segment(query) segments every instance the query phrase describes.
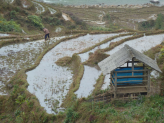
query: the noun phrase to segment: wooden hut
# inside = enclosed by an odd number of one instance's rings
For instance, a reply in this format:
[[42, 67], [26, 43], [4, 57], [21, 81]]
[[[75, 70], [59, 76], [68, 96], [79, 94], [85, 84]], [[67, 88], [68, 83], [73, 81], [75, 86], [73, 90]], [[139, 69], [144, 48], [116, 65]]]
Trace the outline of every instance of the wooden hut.
[[104, 75], [108, 74], [112, 74], [110, 76], [110, 85], [113, 90], [113, 92], [114, 98], [118, 97], [131, 96], [136, 97], [140, 94], [146, 95], [149, 94], [150, 90], [150, 71], [153, 69], [159, 72], [161, 72], [155, 60], [153, 60], [145, 55], [136, 50], [131, 47], [127, 45], [126, 45], [118, 51], [113, 54], [99, 63], [98, 64], [102, 71]]

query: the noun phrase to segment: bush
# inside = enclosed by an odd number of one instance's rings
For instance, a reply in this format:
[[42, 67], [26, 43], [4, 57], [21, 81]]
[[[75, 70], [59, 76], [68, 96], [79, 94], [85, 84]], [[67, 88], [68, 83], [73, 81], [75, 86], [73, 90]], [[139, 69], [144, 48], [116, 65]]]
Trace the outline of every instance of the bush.
[[43, 17], [43, 22], [46, 23], [47, 23], [53, 26], [58, 25], [56, 26], [61, 25], [61, 22], [58, 18], [54, 17], [45, 17], [44, 19]]
[[42, 23], [42, 19], [39, 17], [35, 15], [30, 15], [29, 17], [28, 15], [28, 19], [35, 27], [39, 27], [41, 29], [44, 27]]
[[20, 27], [21, 26], [14, 21], [12, 19], [11, 21], [7, 21], [7, 20], [1, 17], [0, 18], [0, 31], [7, 32], [13, 31], [16, 32], [20, 32], [21, 31]]
[[106, 21], [110, 20], [110, 16], [108, 12], [104, 17], [103, 15], [103, 20], [107, 20]]
[[145, 30], [152, 29], [155, 25], [155, 21], [154, 20], [150, 20], [148, 21], [140, 22], [139, 25], [138, 29], [139, 27], [139, 30]]
[[10, 12], [10, 16], [11, 18], [15, 18], [17, 13], [14, 9], [13, 11]]
[[158, 15], [158, 16], [155, 22], [155, 29], [162, 29], [163, 27], [163, 23], [164, 17], [161, 13], [159, 14]]
[[72, 14], [74, 13], [68, 12], [64, 12], [69, 15], [74, 22], [78, 25], [80, 25], [81, 29], [87, 29], [87, 26], [85, 22], [74, 15]]
[[66, 119], [65, 119], [64, 123], [74, 123], [79, 116], [79, 114], [72, 109], [74, 108], [68, 108], [67, 111], [66, 115]]

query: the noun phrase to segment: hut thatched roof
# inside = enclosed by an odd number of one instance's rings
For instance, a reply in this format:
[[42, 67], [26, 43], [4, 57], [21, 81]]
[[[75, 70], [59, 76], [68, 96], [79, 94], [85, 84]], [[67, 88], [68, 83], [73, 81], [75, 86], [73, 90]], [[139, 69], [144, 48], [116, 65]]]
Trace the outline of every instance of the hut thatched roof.
[[147, 56], [134, 49], [128, 45], [126, 45], [118, 51], [113, 54], [102, 61], [98, 63], [98, 64], [102, 71], [104, 75], [108, 74], [109, 73], [115, 69], [121, 66], [126, 62], [130, 60], [132, 60], [133, 57], [135, 57], [135, 58], [149, 66], [159, 72], [162, 72], [159, 68], [155, 60], [153, 60]]

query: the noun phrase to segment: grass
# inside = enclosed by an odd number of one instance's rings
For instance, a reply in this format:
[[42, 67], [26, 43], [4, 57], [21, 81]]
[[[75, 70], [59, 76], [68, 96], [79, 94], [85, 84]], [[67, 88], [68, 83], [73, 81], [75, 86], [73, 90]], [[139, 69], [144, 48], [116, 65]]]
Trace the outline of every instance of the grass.
[[92, 54], [93, 53], [90, 53], [89, 58], [86, 62], [82, 63], [85, 65], [91, 66], [94, 67], [92, 66], [97, 66], [99, 62], [108, 57], [109, 55], [102, 52], [98, 50], [96, 51]]
[[61, 58], [56, 61], [55, 63], [59, 66], [65, 66], [69, 65], [72, 59], [72, 58], [67, 56], [62, 58]]
[[[80, 123], [84, 122], [97, 123], [102, 122], [107, 123], [105, 122], [116, 123], [116, 122], [123, 123], [131, 123], [140, 122], [144, 123], [149, 122], [162, 122], [163, 120], [163, 114], [164, 110], [163, 106], [164, 102], [163, 97], [156, 95], [154, 96], [149, 97], [151, 98], [141, 97], [137, 100], [133, 100], [126, 102], [121, 102], [117, 101], [109, 103], [99, 102], [88, 102], [84, 101], [80, 102], [80, 100], [75, 101], [75, 102], [72, 106], [72, 112], [76, 112], [77, 115], [78, 113], [78, 117], [74, 119], [75, 121]], [[77, 104], [78, 102], [78, 106]]]

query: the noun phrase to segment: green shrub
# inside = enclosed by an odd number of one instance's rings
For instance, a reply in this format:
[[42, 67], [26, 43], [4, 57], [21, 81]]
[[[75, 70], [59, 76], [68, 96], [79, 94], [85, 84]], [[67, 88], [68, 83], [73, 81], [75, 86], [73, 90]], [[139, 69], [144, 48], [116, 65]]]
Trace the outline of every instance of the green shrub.
[[15, 10], [14, 10], [10, 12], [10, 16], [11, 18], [15, 18], [15, 17], [17, 13]]
[[64, 123], [74, 123], [75, 121], [79, 116], [79, 114], [72, 109], [74, 108], [68, 108], [67, 111], [66, 115], [66, 119], [65, 119]]
[[41, 29], [44, 27], [42, 23], [42, 19], [39, 17], [35, 15], [30, 15], [29, 14], [28, 19], [35, 27], [39, 27]]
[[13, 31], [14, 32], [20, 32], [21, 31], [20, 27], [21, 26], [14, 21], [12, 19], [11, 21], [7, 21], [7, 20], [1, 17], [0, 18], [0, 31], [7, 32]]
[[163, 27], [163, 23], [164, 17], [161, 13], [159, 14], [158, 15], [158, 16], [155, 22], [155, 28], [158, 29], [162, 29]]
[[109, 21], [110, 20], [110, 16], [108, 12], [104, 17], [103, 15], [103, 20]]
[[140, 22], [139, 25], [138, 29], [139, 27], [139, 30], [145, 30], [152, 29], [155, 25], [155, 21], [154, 20], [150, 20], [148, 21]]

